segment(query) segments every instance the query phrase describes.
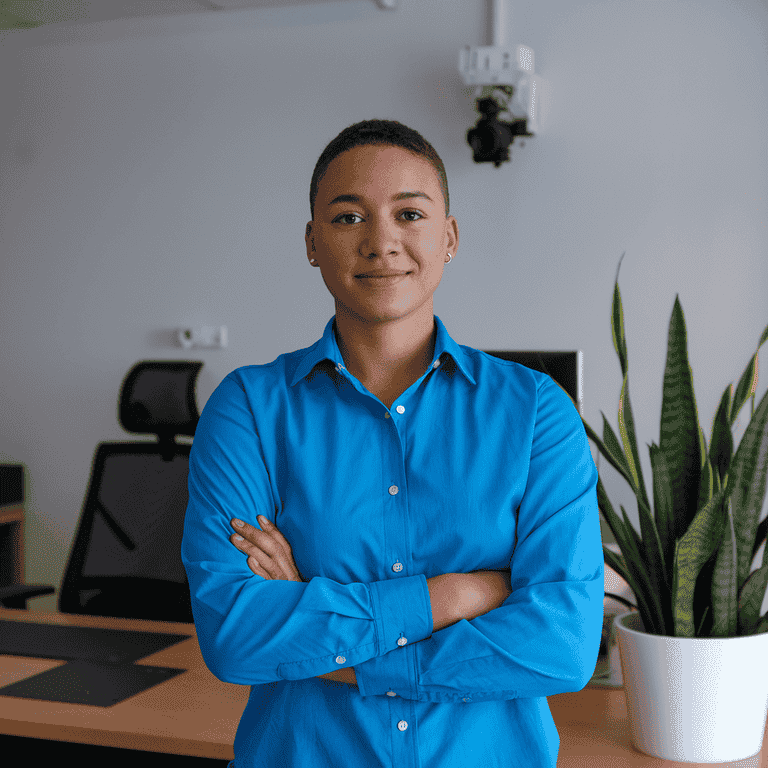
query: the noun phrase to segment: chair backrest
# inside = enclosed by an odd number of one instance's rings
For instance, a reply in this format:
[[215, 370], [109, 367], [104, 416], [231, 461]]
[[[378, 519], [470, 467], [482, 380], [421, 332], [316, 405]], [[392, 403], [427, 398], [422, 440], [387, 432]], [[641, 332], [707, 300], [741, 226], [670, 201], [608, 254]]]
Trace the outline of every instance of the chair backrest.
[[154, 432], [159, 441], [100, 443], [95, 451], [90, 482], [59, 597], [61, 612], [185, 622], [193, 622], [187, 578], [180, 555], [184, 519], [188, 498], [187, 484], [190, 446], [174, 442], [177, 434], [193, 435], [199, 416], [194, 399], [194, 380], [203, 362], [195, 361], [145, 361], [134, 366], [123, 382], [119, 411], [121, 424], [130, 432]]

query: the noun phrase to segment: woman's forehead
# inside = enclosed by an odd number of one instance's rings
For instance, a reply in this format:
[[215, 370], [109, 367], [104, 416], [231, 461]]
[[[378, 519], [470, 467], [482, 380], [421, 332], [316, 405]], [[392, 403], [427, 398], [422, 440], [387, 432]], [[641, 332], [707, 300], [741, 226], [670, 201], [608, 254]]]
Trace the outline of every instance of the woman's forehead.
[[356, 146], [339, 154], [329, 165], [318, 186], [319, 196], [335, 196], [340, 193], [349, 193], [348, 189], [341, 188], [356, 185], [382, 187], [398, 186], [405, 182], [416, 183], [421, 187], [428, 186], [430, 191], [440, 190], [440, 181], [436, 170], [426, 158], [398, 146], [374, 144]]

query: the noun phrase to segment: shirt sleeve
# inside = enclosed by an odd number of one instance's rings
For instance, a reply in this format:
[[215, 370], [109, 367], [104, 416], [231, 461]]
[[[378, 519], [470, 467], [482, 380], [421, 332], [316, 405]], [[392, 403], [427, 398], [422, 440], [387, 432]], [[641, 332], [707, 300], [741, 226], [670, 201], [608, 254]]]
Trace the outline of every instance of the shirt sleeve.
[[503, 605], [471, 621], [462, 620], [409, 647], [410, 658], [395, 654], [379, 657], [354, 665], [358, 686], [362, 696], [379, 695], [391, 691], [402, 697], [421, 701], [448, 702], [542, 697], [583, 688], [594, 673], [602, 631], [604, 586], [604, 566], [596, 491], [598, 476], [579, 414], [568, 397], [549, 377], [538, 386], [536, 418], [530, 450], [529, 472], [525, 491], [517, 513], [517, 540], [510, 562], [512, 592]]
[[230, 376], [225, 379], [209, 398], [198, 423], [190, 456], [188, 506], [186, 512], [181, 554], [188, 577], [196, 631], [203, 658], [214, 676], [225, 682], [248, 685], [314, 677], [400, 649], [395, 640], [402, 634], [422, 640], [431, 634], [433, 621], [425, 575], [366, 583], [342, 584], [321, 576], [304, 583], [268, 579], [251, 573], [244, 555], [230, 543], [231, 518], [238, 517], [258, 527], [257, 514], [274, 522], [277, 505], [262, 453], [255, 421], [242, 386]]

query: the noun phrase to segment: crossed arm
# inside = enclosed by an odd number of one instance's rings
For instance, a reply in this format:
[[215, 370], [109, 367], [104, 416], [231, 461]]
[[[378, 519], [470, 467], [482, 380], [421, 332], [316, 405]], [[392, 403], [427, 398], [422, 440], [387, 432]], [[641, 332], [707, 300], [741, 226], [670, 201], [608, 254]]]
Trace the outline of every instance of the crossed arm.
[[[501, 605], [511, 593], [509, 571], [481, 570], [466, 574], [458, 573], [446, 573], [427, 579], [433, 618], [433, 633], [463, 619], [471, 620]], [[262, 530], [236, 519], [230, 521], [236, 533], [231, 534], [230, 540], [237, 549], [247, 555], [247, 563], [252, 572], [268, 580], [278, 580], [303, 581], [294, 561], [290, 545], [275, 525], [260, 515], [258, 520]], [[319, 677], [356, 685], [357, 681], [353, 667], [345, 667]]]

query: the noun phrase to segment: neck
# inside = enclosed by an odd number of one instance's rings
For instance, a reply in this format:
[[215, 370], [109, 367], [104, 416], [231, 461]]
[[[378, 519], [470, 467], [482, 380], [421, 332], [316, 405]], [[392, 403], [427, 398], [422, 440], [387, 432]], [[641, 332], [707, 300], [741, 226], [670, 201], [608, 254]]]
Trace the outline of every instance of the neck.
[[337, 309], [336, 318], [337, 341], [347, 370], [374, 394], [399, 388], [396, 397], [424, 373], [432, 361], [436, 331], [431, 303], [425, 310], [405, 318], [373, 324]]

